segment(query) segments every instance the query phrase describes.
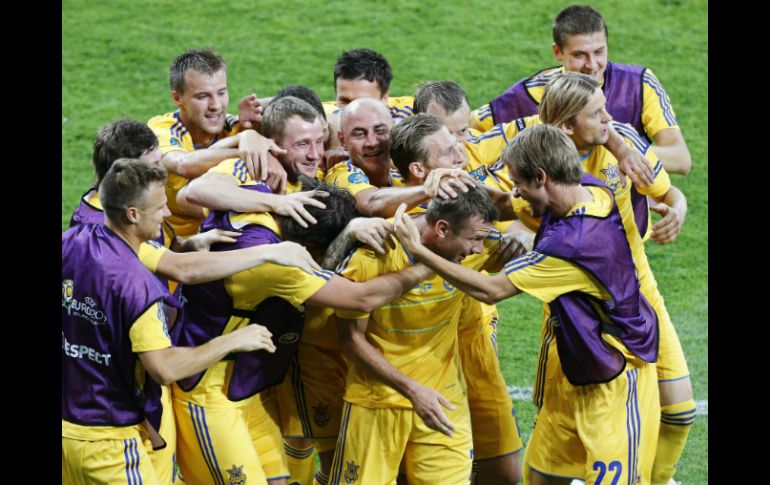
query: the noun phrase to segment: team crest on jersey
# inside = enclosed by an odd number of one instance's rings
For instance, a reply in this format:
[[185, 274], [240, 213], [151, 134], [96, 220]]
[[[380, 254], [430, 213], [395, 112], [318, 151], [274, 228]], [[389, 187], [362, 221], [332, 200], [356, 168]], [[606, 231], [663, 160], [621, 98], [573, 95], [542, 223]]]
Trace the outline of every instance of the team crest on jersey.
[[73, 281], [68, 279], [62, 282], [62, 305], [67, 311], [68, 315], [71, 315], [71, 309], [73, 298], [74, 289], [74, 285]]
[[486, 167], [482, 166], [469, 172], [468, 171], [469, 175], [480, 182], [483, 182], [488, 176], [488, 174], [486, 170]]
[[427, 292], [432, 288], [432, 284], [430, 283], [427, 283], [423, 284], [419, 284], [414, 288], [410, 292], [419, 295], [423, 295]]
[[353, 184], [362, 183], [367, 183], [370, 181], [369, 180], [365, 173], [364, 173], [360, 171], [355, 171], [357, 172], [351, 173], [348, 177], [348, 179], [349, 183]]
[[295, 342], [299, 340], [299, 334], [295, 332], [294, 332], [283, 334], [278, 338], [279, 342], [279, 343], [286, 344], [290, 344]]
[[604, 181], [607, 186], [614, 192], [618, 192], [617, 191], [620, 186], [620, 177], [618, 168], [618, 164], [609, 164], [606, 169], [601, 169], [601, 171], [604, 175]]
[[314, 412], [313, 420], [317, 426], [322, 427], [326, 426], [329, 422], [331, 417], [328, 411], [328, 405], [322, 404], [316, 405], [318, 406], [313, 406]]
[[170, 145], [173, 146], [181, 146], [181, 144], [179, 140], [177, 138], [171, 137], [170, 140]]
[[242, 472], [243, 465], [238, 466], [234, 465], [231, 469], [226, 469], [229, 475], [229, 485], [245, 485], [247, 476]]
[[452, 284], [445, 280], [443, 283], [444, 288], [448, 291], [453, 291], [455, 288]]
[[358, 465], [356, 465], [354, 461], [349, 461], [351, 462], [346, 462], [346, 469], [344, 474], [344, 478], [347, 484], [351, 484], [358, 480], [358, 469], [361, 467]]

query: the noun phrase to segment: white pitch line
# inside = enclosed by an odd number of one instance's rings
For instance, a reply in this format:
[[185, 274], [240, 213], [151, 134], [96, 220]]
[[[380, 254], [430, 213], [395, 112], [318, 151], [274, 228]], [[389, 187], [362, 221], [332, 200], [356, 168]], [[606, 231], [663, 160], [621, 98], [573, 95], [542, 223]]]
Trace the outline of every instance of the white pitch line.
[[[529, 387], [508, 386], [508, 392], [511, 399], [518, 400], [531, 401], [533, 389]], [[696, 416], [708, 416], [708, 400], [700, 400], [696, 402]]]

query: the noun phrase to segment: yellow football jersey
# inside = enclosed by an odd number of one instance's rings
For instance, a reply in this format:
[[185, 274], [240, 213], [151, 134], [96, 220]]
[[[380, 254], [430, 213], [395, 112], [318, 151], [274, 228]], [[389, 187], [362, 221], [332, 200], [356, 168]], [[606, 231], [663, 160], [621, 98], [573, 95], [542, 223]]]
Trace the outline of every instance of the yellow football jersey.
[[[395, 367], [413, 379], [440, 392], [449, 400], [460, 399], [464, 392], [459, 363], [457, 331], [465, 294], [437, 275], [420, 284], [398, 299], [368, 314], [337, 309], [336, 313], [339, 317], [351, 319], [368, 318], [367, 339]], [[359, 248], [350, 254], [340, 265], [337, 272], [354, 281], [366, 281], [381, 274], [397, 271], [411, 265], [414, 261], [398, 242], [395, 249], [389, 249], [385, 256], [379, 256], [367, 247]], [[396, 391], [357, 366], [351, 365], [348, 372], [345, 401], [368, 407], [386, 407], [411, 408], [411, 402]], [[479, 270], [497, 249], [499, 242], [499, 233], [494, 230], [485, 241], [483, 253], [466, 258], [463, 264]]]
[[[414, 114], [413, 110], [414, 96], [401, 96], [399, 97], [388, 97], [387, 106], [393, 120], [397, 122], [404, 118]], [[322, 102], [322, 104], [327, 118], [332, 115], [336, 116], [339, 115], [342, 109], [337, 107], [334, 101]]]
[[[267, 298], [277, 296], [298, 307], [325, 285], [333, 273], [325, 270], [312, 275], [298, 268], [266, 263], [226, 278], [223, 283], [234, 308], [251, 309]], [[185, 392], [174, 383], [174, 398], [204, 406], [219, 402], [233, 404], [227, 397], [227, 388], [234, 363], [230, 361], [221, 361], [209, 367], [198, 385], [189, 392]], [[280, 229], [271, 215], [267, 213], [240, 213], [231, 215], [231, 224], [253, 224], [265, 227], [280, 236]], [[226, 324], [223, 334], [227, 334], [248, 324], [249, 318], [232, 316]], [[247, 404], [251, 401], [247, 399], [241, 402]]]
[[[153, 117], [147, 123], [158, 138], [159, 148], [163, 155], [175, 151], [193, 152], [200, 148], [193, 143], [192, 137], [182, 122], [178, 110], [175, 112]], [[187, 236], [197, 233], [201, 220], [196, 218], [180, 214], [181, 210], [176, 200], [177, 194], [190, 180], [177, 174], [169, 172], [166, 187], [166, 192], [168, 199], [167, 205], [172, 213], [168, 220], [178, 235]], [[235, 116], [227, 114], [224, 129], [220, 134], [215, 137], [214, 141], [237, 134], [240, 124]]]
[[[324, 178], [324, 182], [336, 186], [349, 192], [354, 196], [360, 192], [372, 188], [376, 189], [379, 188], [369, 183], [369, 179], [365, 172], [349, 160], [335, 164], [328, 172]], [[389, 171], [388, 187], [405, 187], [406, 183], [398, 170], [391, 164]]]

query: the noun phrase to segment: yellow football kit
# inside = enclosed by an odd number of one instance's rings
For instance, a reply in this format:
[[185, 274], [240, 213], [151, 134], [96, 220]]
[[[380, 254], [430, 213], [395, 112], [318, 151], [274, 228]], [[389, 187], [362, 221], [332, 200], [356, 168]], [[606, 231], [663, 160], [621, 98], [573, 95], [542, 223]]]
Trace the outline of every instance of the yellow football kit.
[[[403, 457], [408, 481], [431, 483], [468, 483], [473, 455], [470, 419], [464, 381], [460, 367], [457, 334], [464, 294], [437, 275], [419, 284], [399, 299], [368, 314], [350, 311], [336, 310], [338, 317], [350, 319], [368, 318], [367, 339], [393, 366], [414, 380], [437, 391], [456, 406], [455, 410], [444, 410], [455, 426], [454, 435], [450, 437], [429, 429], [415, 413], [409, 400], [398, 392], [358, 366], [351, 364], [348, 369], [344, 412], [329, 483], [351, 483], [354, 475], [363, 483], [394, 483]], [[365, 247], [358, 248], [341, 263], [338, 272], [353, 281], [365, 281], [383, 273], [400, 270], [414, 262], [399, 243], [382, 257]], [[465, 259], [463, 263], [478, 270], [484, 265], [499, 245], [499, 233], [495, 229], [485, 241], [483, 253]]]
[[[572, 386], [562, 371], [555, 340], [551, 338], [546, 348], [548, 355], [543, 369], [544, 383], [542, 406], [525, 455], [526, 465], [545, 475], [585, 480], [586, 484], [603, 483], [649, 483], [655, 451], [660, 411], [655, 365], [641, 360], [628, 351], [621, 341], [607, 334], [601, 334], [606, 343], [622, 352], [628, 364], [620, 375], [608, 383]], [[504, 269], [508, 278], [515, 287], [532, 295], [547, 304], [560, 295], [577, 291], [605, 301], [610, 297], [602, 286], [585, 270], [571, 262], [532, 251], [508, 263]], [[605, 218], [613, 206], [613, 198], [601, 188], [589, 187], [594, 201], [576, 205], [569, 212], [577, 211]]]
[[[158, 138], [159, 148], [163, 155], [175, 151], [194, 152], [200, 148], [193, 143], [192, 136], [179, 117], [179, 111], [153, 117], [147, 123]], [[197, 233], [202, 219], [184, 215], [176, 201], [177, 194], [190, 180], [169, 171], [166, 187], [166, 192], [168, 200], [167, 205], [172, 214], [167, 220], [179, 236], [189, 236]], [[236, 117], [227, 114], [223, 131], [215, 137], [214, 141], [237, 134], [240, 125]]]
[[[209, 368], [195, 387], [186, 393], [177, 384], [173, 385], [174, 406], [177, 418], [178, 440], [178, 460], [185, 479], [195, 483], [210, 483], [213, 478], [217, 483], [244, 476], [251, 481], [289, 477], [280, 428], [280, 417], [274, 391], [269, 389], [242, 401], [230, 401], [227, 396], [230, 378], [234, 365], [233, 361], [220, 361]], [[280, 266], [268, 263], [243, 271], [225, 279], [224, 286], [234, 308], [251, 309], [268, 297], [277, 296], [298, 307], [324, 285], [332, 273], [326, 272], [311, 275], [297, 268]], [[263, 226], [280, 236], [280, 229], [268, 213], [231, 214], [231, 222]], [[227, 322], [224, 333], [228, 333], [248, 324], [248, 318], [233, 316]]]

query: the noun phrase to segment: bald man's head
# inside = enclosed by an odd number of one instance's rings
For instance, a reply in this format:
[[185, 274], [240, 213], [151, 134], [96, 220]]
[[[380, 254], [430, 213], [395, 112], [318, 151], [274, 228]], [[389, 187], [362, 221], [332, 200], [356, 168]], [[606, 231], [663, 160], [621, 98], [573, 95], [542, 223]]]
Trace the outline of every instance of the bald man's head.
[[382, 100], [371, 98], [358, 98], [346, 106], [341, 115], [339, 136], [341, 144], [347, 149], [353, 162], [368, 174], [371, 171], [380, 172], [389, 166], [389, 133], [393, 123], [388, 109]]

